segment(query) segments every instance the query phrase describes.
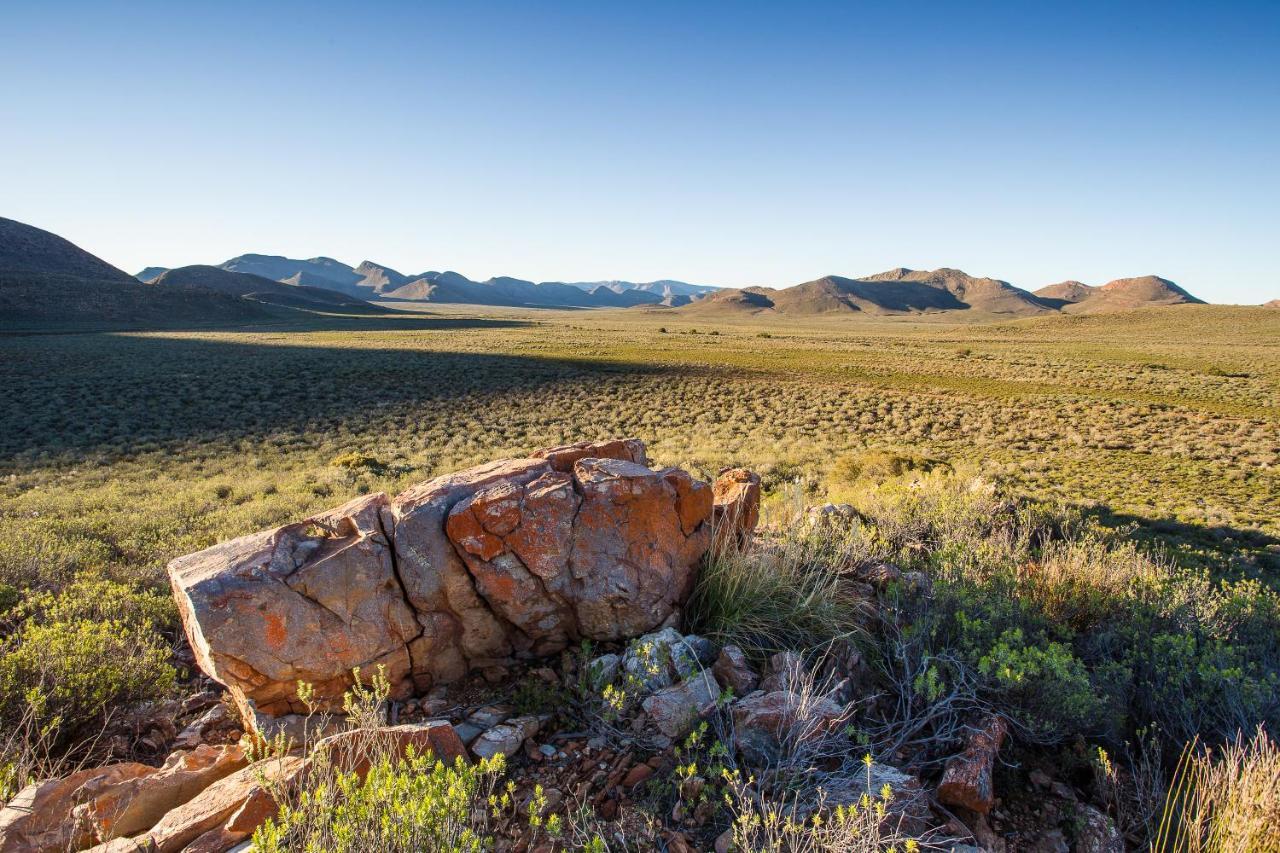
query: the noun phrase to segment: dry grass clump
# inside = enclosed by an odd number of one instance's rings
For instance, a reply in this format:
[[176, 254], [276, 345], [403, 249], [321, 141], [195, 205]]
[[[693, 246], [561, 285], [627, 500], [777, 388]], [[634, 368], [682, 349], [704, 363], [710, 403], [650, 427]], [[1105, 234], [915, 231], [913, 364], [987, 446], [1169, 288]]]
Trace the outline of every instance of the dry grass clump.
[[1183, 755], [1167, 798], [1163, 818], [1152, 849], [1172, 853], [1245, 853], [1280, 850], [1280, 749], [1264, 729], [1259, 728], [1249, 741], [1240, 736], [1216, 750], [1202, 748], [1196, 741], [1189, 744]]

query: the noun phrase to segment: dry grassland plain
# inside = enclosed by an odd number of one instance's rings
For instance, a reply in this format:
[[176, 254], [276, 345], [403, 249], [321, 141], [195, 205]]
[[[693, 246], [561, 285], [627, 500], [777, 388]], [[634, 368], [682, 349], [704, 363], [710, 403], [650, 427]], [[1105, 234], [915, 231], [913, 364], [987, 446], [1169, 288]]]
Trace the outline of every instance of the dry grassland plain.
[[1138, 537], [1162, 540], [1183, 560], [1274, 583], [1280, 575], [1280, 310], [1184, 305], [1123, 314], [962, 325], [926, 322], [692, 317], [671, 310], [551, 311], [409, 305], [384, 317], [333, 317], [247, 328], [188, 331], [10, 335], [0, 343], [0, 585], [60, 584], [84, 569], [161, 585], [166, 560], [220, 540], [291, 520], [363, 492], [389, 490], [476, 462], [584, 438], [634, 434], [648, 441], [654, 460], [709, 474], [738, 463], [760, 470], [775, 500], [857, 500], [858, 492], [895, 471], [941, 465], [971, 468], [1015, 493], [1087, 507], [1112, 525], [1137, 524]]

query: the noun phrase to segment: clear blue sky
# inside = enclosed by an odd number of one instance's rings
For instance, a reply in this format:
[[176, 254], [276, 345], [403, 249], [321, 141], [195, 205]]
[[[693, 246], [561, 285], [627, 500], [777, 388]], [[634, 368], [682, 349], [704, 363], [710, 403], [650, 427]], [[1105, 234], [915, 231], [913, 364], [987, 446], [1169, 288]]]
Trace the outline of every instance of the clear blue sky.
[[508, 274], [534, 279], [673, 278], [724, 285], [788, 285], [829, 273], [859, 275], [891, 268], [952, 266], [1033, 288], [1070, 277], [1092, 283], [1147, 273], [1166, 275], [1211, 301], [1256, 303], [1280, 295], [1280, 3], [929, 4], [747, 3], [152, 3], [4, 0], [0, 18], [0, 214], [58, 232], [123, 268], [220, 261], [245, 251], [377, 261], [408, 272], [452, 268], [474, 277]]

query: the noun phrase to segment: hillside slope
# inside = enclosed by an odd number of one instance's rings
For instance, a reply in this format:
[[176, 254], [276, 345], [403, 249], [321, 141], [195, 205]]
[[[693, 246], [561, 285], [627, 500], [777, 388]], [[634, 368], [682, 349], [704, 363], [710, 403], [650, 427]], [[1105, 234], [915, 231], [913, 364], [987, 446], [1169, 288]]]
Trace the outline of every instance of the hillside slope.
[[313, 310], [366, 313], [377, 309], [363, 300], [327, 288], [285, 284], [251, 274], [231, 272], [217, 267], [202, 265], [193, 265], [166, 271], [157, 277], [151, 286], [163, 288], [214, 292], [280, 306]]
[[25, 328], [49, 324], [166, 325], [198, 324], [254, 320], [269, 317], [265, 307], [233, 296], [201, 290], [164, 291], [145, 284], [56, 234], [12, 220], [0, 218], [0, 325]]

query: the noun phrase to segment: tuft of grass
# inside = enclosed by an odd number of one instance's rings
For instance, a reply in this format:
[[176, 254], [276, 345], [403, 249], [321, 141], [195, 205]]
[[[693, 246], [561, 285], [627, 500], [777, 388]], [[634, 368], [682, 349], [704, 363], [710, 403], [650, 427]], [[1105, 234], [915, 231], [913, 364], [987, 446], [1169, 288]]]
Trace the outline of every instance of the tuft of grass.
[[754, 657], [761, 658], [778, 651], [810, 649], [861, 633], [867, 613], [867, 603], [856, 595], [852, 576], [844, 564], [840, 544], [823, 535], [791, 536], [748, 552], [730, 547], [708, 558], [687, 608], [692, 631], [725, 644], [736, 644]]
[[1239, 733], [1235, 740], [1216, 750], [1202, 749], [1197, 741], [1190, 743], [1184, 752], [1168, 794], [1160, 827], [1152, 849], [1169, 853], [1239, 853], [1280, 850], [1280, 749], [1261, 726], [1248, 742]]

